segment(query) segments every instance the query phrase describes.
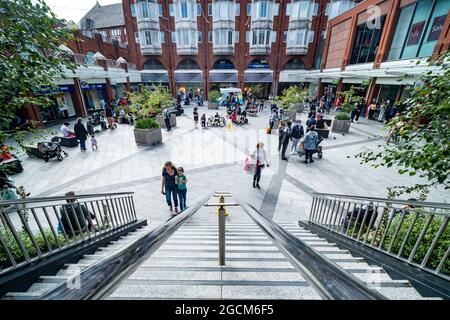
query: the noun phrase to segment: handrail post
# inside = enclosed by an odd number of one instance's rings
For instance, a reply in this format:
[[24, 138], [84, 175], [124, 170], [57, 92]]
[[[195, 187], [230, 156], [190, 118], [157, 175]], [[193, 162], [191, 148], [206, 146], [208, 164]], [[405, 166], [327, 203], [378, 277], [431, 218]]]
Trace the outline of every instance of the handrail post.
[[223, 195], [221, 195], [218, 200], [219, 204], [220, 204], [218, 210], [219, 239], [219, 265], [224, 266], [225, 264], [225, 222], [226, 224], [225, 216], [226, 210], [224, 205], [223, 204], [225, 203], [225, 199]]

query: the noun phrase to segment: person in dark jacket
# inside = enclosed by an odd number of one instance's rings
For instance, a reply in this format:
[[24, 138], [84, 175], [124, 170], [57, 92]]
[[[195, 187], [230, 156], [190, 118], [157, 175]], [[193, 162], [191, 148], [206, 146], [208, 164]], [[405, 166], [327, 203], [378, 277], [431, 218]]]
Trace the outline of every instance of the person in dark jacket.
[[281, 159], [283, 160], [287, 160], [287, 158], [285, 154], [290, 140], [292, 131], [291, 127], [292, 123], [289, 121], [288, 121], [286, 126], [284, 127], [282, 135], [282, 146]]
[[88, 133], [86, 128], [82, 122], [82, 118], [78, 118], [77, 122], [74, 127], [74, 132], [76, 137], [80, 142], [80, 147], [81, 151], [83, 151], [87, 150], [86, 147], [86, 141], [88, 137]]
[[[60, 209], [61, 229], [69, 236], [74, 236], [80, 233], [86, 232], [87, 230], [92, 231], [94, 227], [93, 223], [95, 219], [95, 215], [90, 212], [86, 207], [86, 206], [77, 202], [77, 199], [70, 199], [66, 200], [67, 204], [63, 205]], [[71, 197], [75, 196], [75, 192], [71, 191], [65, 194], [67, 197]]]

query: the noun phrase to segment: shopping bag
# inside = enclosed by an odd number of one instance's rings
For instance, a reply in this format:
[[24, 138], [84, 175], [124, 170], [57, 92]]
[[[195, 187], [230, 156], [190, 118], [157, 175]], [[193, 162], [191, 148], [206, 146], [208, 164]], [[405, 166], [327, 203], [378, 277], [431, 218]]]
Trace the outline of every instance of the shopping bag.
[[301, 157], [305, 154], [304, 144], [303, 142], [299, 142], [299, 144], [297, 150], [298, 155]]
[[271, 132], [271, 131], [270, 127], [266, 127], [265, 132], [266, 130], [266, 134], [270, 134]]

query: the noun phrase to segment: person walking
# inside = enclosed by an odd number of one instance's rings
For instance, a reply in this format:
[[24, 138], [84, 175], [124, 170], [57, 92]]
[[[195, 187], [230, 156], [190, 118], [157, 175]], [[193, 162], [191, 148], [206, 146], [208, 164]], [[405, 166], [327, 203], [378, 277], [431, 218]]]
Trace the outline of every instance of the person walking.
[[269, 121], [269, 131], [268, 133], [270, 134], [274, 127], [275, 123], [276, 122], [278, 118], [278, 114], [276, 110], [273, 110], [271, 117]]
[[261, 189], [260, 185], [259, 185], [261, 177], [261, 171], [265, 166], [269, 167], [269, 163], [267, 159], [267, 154], [265, 150], [264, 149], [264, 145], [262, 142], [258, 142], [256, 146], [256, 149], [250, 157], [254, 162], [255, 160], [255, 172], [253, 178], [253, 188]]
[[368, 118], [369, 120], [373, 120], [373, 117], [377, 109], [376, 99], [374, 99], [372, 103], [372, 104], [369, 105], [369, 109]]
[[168, 109], [167, 106], [165, 109], [164, 107], [163, 114], [164, 120], [166, 127], [167, 131], [171, 131], [171, 125], [170, 123], [171, 113]]
[[74, 127], [74, 132], [76, 137], [80, 142], [80, 147], [81, 151], [85, 151], [87, 150], [86, 145], [86, 141], [88, 137], [88, 133], [86, 128], [82, 122], [82, 119], [78, 117], [77, 122]]
[[297, 120], [294, 124], [292, 128], [291, 138], [292, 142], [291, 150], [291, 154], [293, 154], [297, 153], [298, 147], [298, 145], [301, 139], [304, 135], [304, 129], [301, 123], [301, 120]]
[[[176, 167], [172, 163], [171, 161], [167, 161], [164, 166], [162, 170], [162, 179], [161, 192], [166, 198], [167, 205], [169, 206], [169, 210], [171, 215], [178, 213], [178, 200], [177, 195], [178, 187], [177, 189], [178, 181], [178, 175]], [[173, 204], [172, 202], [173, 199]]]
[[187, 184], [187, 179], [184, 173], [184, 169], [183, 167], [179, 167], [177, 171], [178, 175], [178, 182], [177, 187], [178, 195], [180, 206], [180, 210], [183, 211], [186, 209]]
[[292, 131], [291, 126], [292, 124], [289, 120], [283, 130], [282, 141], [282, 146], [281, 159], [284, 160], [288, 160], [286, 156], [285, 155], [291, 136]]
[[312, 160], [312, 156], [316, 148], [317, 143], [318, 139], [318, 135], [316, 131], [315, 130], [315, 126], [311, 126], [305, 136], [303, 141], [304, 145], [305, 153], [305, 158], [304, 163], [308, 163], [308, 159], [309, 159], [311, 164], [315, 160]]
[[280, 122], [278, 129], [278, 151], [281, 156], [281, 152], [283, 143], [283, 139], [285, 124], [284, 122]]
[[115, 128], [114, 120], [113, 115], [114, 115], [114, 111], [111, 105], [110, 104], [106, 104], [104, 109], [104, 113], [108, 123], [111, 130], [114, 130]]
[[198, 124], [199, 118], [198, 108], [196, 106], [193, 111], [193, 115], [195, 128], [196, 129], [198, 128]]
[[358, 105], [359, 104], [355, 103], [352, 105], [351, 116], [351, 122], [353, 123], [358, 112]]

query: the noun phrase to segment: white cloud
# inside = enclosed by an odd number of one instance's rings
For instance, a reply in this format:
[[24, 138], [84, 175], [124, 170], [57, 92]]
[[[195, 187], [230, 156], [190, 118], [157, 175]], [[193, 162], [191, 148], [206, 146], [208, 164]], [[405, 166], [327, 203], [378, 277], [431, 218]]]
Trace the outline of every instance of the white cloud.
[[[76, 1], [72, 0], [44, 0], [47, 4], [58, 17], [65, 19], [69, 21], [71, 20], [78, 23], [81, 18], [96, 4], [97, 0], [80, 0]], [[120, 3], [120, 0], [99, 0], [100, 5], [107, 5], [115, 3]]]

